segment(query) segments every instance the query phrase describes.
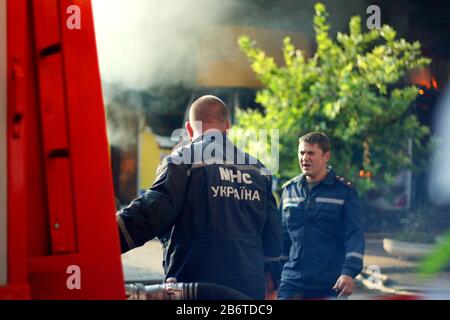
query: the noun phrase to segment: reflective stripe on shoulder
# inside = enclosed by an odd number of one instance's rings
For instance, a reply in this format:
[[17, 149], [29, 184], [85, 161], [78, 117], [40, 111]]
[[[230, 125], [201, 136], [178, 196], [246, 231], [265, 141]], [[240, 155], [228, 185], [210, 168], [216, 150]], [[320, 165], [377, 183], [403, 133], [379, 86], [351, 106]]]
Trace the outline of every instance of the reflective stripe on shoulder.
[[356, 252], [351, 252], [346, 254], [346, 258], [351, 257], [359, 258], [359, 259], [363, 260], [363, 256], [364, 258], [363, 254]]
[[270, 179], [271, 175], [271, 171], [264, 167], [260, 167], [256, 165], [246, 164], [239, 164], [233, 165], [232, 163], [232, 166], [235, 166], [238, 170], [249, 171], [254, 171], [258, 173], [262, 176], [268, 179]]
[[117, 215], [116, 218], [120, 229], [125, 239], [130, 250], [136, 247], [136, 246], [133, 240], [128, 232], [124, 223], [120, 215]]
[[[193, 163], [191, 167], [191, 169], [201, 168], [207, 166], [215, 164], [218, 164], [216, 163], [206, 163], [203, 162], [199, 163]], [[220, 164], [222, 164], [221, 162]]]
[[303, 174], [299, 176], [295, 177], [289, 180], [282, 185], [282, 189], [284, 189], [291, 184], [297, 182], [302, 179]]
[[226, 167], [231, 166], [236, 168], [240, 170], [251, 170], [260, 172], [265, 168], [254, 165], [236, 164], [224, 162], [223, 160], [219, 160], [221, 161], [207, 162], [193, 163], [191, 168], [193, 169], [200, 168], [213, 165], [222, 165]]
[[315, 197], [315, 201], [321, 203], [328, 203], [340, 205], [342, 205], [346, 202], [342, 199], [330, 198], [321, 197], [317, 197], [316, 199]]
[[221, 165], [225, 167], [225, 168], [230, 167], [237, 168], [235, 169], [246, 171], [254, 171], [258, 173], [262, 176], [268, 178], [266, 179], [270, 179], [271, 175], [271, 173], [269, 169], [263, 167], [259, 167], [255, 165], [236, 164], [230, 163], [225, 162], [227, 161], [219, 160], [221, 161], [217, 161], [210, 163], [206, 162], [196, 163], [192, 164], [191, 168], [188, 175], [190, 175], [190, 172], [192, 170], [209, 166], [214, 165]]

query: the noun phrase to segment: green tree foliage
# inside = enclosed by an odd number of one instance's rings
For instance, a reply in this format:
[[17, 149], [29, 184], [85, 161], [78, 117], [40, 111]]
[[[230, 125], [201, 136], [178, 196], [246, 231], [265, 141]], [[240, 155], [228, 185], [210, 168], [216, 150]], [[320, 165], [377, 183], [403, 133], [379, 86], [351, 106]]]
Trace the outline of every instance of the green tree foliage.
[[[349, 34], [337, 33], [336, 39], [332, 39], [329, 34], [328, 14], [324, 5], [318, 2], [315, 6], [314, 26], [316, 34], [317, 49], [313, 57], [307, 57], [304, 52], [295, 48], [288, 36], [284, 39], [282, 49], [285, 66], [280, 66], [247, 36], [240, 36], [239, 46], [249, 59], [253, 70], [264, 86], [257, 94], [256, 101], [263, 106], [262, 112], [239, 110], [237, 115], [238, 123], [237, 127], [243, 129], [279, 129], [280, 162], [278, 176], [283, 181], [298, 174], [297, 146], [299, 136], [310, 131], [325, 131], [332, 141], [333, 151], [332, 166], [341, 174], [354, 181], [360, 192], [364, 193], [382, 183], [390, 183], [400, 169], [422, 166], [417, 160], [413, 162], [410, 154], [413, 147], [415, 157], [425, 150], [424, 139], [429, 133], [429, 129], [421, 125], [412, 111], [412, 102], [418, 95], [418, 87], [405, 85], [405, 75], [409, 70], [428, 65], [430, 60], [421, 56], [420, 42], [409, 43], [403, 39], [397, 39], [396, 32], [389, 26], [363, 32], [359, 16], [352, 17], [349, 24]], [[371, 173], [371, 177], [360, 178], [360, 170]], [[250, 144], [249, 151], [263, 146]], [[270, 151], [270, 140], [264, 147]]]
[[450, 257], [450, 230], [446, 235], [442, 237], [442, 243], [439, 244], [435, 250], [431, 253], [421, 262], [420, 267], [421, 272], [427, 275], [434, 275], [444, 269], [449, 267]]

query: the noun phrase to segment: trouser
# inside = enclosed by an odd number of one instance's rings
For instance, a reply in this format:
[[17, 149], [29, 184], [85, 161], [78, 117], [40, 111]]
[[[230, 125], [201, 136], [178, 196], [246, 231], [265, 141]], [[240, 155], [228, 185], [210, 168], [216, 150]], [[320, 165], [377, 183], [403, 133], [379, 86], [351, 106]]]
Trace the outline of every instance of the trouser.
[[336, 299], [338, 294], [335, 290], [331, 289], [308, 289], [292, 288], [288, 288], [282, 284], [278, 290], [277, 295], [279, 300], [295, 300], [312, 299], [310, 300], [319, 299]]

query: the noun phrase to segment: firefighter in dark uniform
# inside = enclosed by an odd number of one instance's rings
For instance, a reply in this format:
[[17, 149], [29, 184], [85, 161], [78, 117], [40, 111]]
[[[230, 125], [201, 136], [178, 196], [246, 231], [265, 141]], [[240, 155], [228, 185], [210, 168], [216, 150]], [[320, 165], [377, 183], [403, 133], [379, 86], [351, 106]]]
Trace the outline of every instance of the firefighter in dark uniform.
[[[277, 288], [279, 281], [282, 236], [281, 232], [280, 217], [271, 189], [272, 177], [259, 161], [236, 148], [226, 136], [225, 132], [229, 127], [229, 111], [225, 104], [215, 96], [203, 96], [192, 104], [186, 128], [192, 140], [190, 144], [177, 150], [163, 160], [158, 169], [157, 178], [150, 189], [117, 214], [122, 253], [142, 245], [154, 237], [158, 237], [163, 245], [164, 252], [163, 263], [166, 279], [174, 277], [179, 282], [200, 282], [213, 283], [229, 287], [256, 299], [265, 299], [265, 286]], [[268, 278], [272, 283], [265, 283]]]
[[362, 210], [361, 203], [356, 190], [352, 184], [344, 178], [336, 175], [335, 171], [327, 165], [330, 155], [330, 141], [324, 133], [313, 132], [299, 138], [299, 163], [303, 174], [296, 177], [284, 184], [280, 205], [282, 216], [283, 244], [283, 257], [286, 261], [283, 268], [280, 287], [278, 293], [279, 299], [314, 299], [344, 297], [348, 296], [352, 293], [355, 277], [362, 271], [365, 242], [362, 229]]

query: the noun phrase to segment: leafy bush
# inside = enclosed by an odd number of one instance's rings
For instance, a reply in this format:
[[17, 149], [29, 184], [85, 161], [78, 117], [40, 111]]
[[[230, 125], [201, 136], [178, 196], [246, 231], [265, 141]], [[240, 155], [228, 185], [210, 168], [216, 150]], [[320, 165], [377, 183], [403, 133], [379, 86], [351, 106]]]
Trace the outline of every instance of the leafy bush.
[[[360, 193], [364, 193], [381, 185], [390, 184], [400, 169], [424, 167], [424, 163], [417, 160], [428, 150], [424, 140], [430, 129], [420, 124], [413, 112], [412, 103], [418, 95], [418, 87], [405, 85], [404, 77], [409, 70], [428, 65], [430, 60], [421, 56], [420, 42], [410, 43], [397, 37], [394, 29], [388, 26], [363, 32], [359, 15], [350, 19], [349, 34], [338, 32], [335, 40], [329, 34], [328, 14], [323, 4], [317, 3], [315, 7], [314, 27], [316, 33], [317, 51], [310, 59], [300, 50], [296, 49], [287, 36], [283, 42], [284, 66], [278, 66], [273, 57], [268, 56], [247, 36], [240, 36], [239, 46], [249, 59], [253, 70], [263, 84], [263, 88], [258, 92], [256, 101], [264, 107], [263, 111], [242, 111], [237, 112], [238, 128], [249, 129], [279, 129], [280, 162], [278, 176], [283, 181], [298, 174], [297, 146], [299, 136], [310, 131], [325, 131], [332, 141], [332, 164], [338, 173], [354, 181]], [[254, 141], [246, 150], [250, 152], [264, 148], [270, 153], [270, 142]], [[414, 150], [415, 164], [411, 157], [411, 149]]]

